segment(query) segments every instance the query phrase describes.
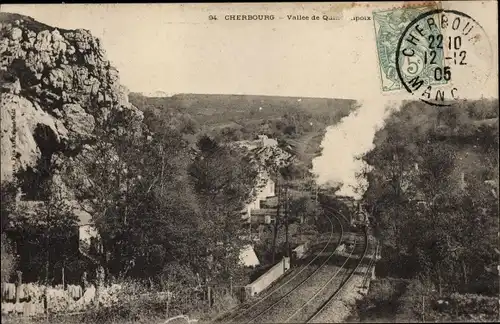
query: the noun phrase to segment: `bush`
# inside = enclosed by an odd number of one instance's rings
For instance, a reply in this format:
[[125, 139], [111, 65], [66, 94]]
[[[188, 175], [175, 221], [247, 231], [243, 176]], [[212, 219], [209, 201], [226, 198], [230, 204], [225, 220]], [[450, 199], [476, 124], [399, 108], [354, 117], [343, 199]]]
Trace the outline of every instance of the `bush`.
[[392, 322], [396, 320], [401, 303], [400, 299], [401, 295], [405, 292], [408, 285], [408, 280], [395, 279], [391, 279], [386, 279], [372, 280], [368, 294], [364, 299], [357, 301], [357, 314], [361, 321], [371, 321], [374, 319]]
[[[212, 307], [207, 315], [212, 318], [218, 316], [216, 315], [224, 313], [232, 309], [238, 305], [239, 303], [238, 299], [234, 296], [229, 293], [225, 293], [220, 296], [216, 294], [214, 299], [214, 303]], [[195, 317], [202, 316], [206, 314], [198, 314], [194, 313]]]
[[154, 319], [166, 319], [167, 302], [167, 298], [161, 298], [157, 295], [153, 294], [143, 294], [145, 295], [131, 296], [127, 299], [120, 299], [120, 303], [107, 307], [102, 307], [88, 311], [84, 316], [85, 322], [92, 323], [105, 323], [123, 320], [138, 321], [142, 321]]
[[8, 282], [13, 274], [16, 266], [16, 261], [15, 257], [12, 252], [12, 249], [10, 243], [7, 239], [4, 232], [1, 236], [1, 282]]
[[440, 296], [436, 289], [430, 282], [414, 279], [410, 280], [398, 279], [379, 279], [371, 281], [370, 288], [367, 296], [357, 302], [357, 315], [360, 321], [367, 321], [410, 322], [421, 321], [423, 316], [425, 321], [432, 322], [471, 321], [494, 321], [497, 315], [498, 307], [498, 298], [471, 294], [459, 294], [455, 293], [447, 296]]
[[[434, 294], [436, 290], [431, 283], [422, 281], [415, 279], [411, 279], [405, 289], [404, 293], [399, 298], [399, 303], [397, 319], [404, 320], [410, 319], [411, 320], [418, 320], [422, 318], [422, 311], [424, 310], [428, 316], [424, 319], [429, 320], [430, 312], [425, 310], [425, 304], [431, 305], [434, 297]], [[422, 302], [424, 302], [424, 309], [422, 303]]]
[[[218, 312], [223, 312], [225, 309], [230, 308], [237, 304], [237, 300], [225, 291], [218, 290], [212, 292], [214, 298], [212, 308], [208, 308], [208, 304], [204, 297], [204, 293], [202, 289], [185, 284], [164, 283], [153, 285], [133, 280], [130, 280], [120, 283], [121, 288], [117, 296], [118, 302], [110, 306], [90, 309], [83, 315], [82, 323], [120, 323], [124, 322], [145, 323], [149, 323], [157, 321], [164, 321], [168, 318], [180, 315], [186, 315], [197, 318], [209, 317]], [[167, 294], [166, 286], [171, 293], [170, 300]]]
[[498, 298], [492, 297], [483, 296], [474, 294], [461, 294], [455, 293], [448, 297], [444, 299], [448, 302], [449, 307], [443, 310], [443, 312], [452, 315], [466, 315], [471, 313], [474, 314], [481, 314], [496, 315], [498, 308]]

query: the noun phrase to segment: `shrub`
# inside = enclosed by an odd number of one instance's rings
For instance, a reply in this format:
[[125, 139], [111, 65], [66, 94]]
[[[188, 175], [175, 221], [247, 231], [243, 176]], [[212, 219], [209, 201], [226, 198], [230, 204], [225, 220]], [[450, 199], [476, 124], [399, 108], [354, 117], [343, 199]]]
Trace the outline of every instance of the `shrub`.
[[12, 252], [12, 249], [10, 243], [7, 239], [4, 232], [1, 236], [1, 282], [8, 282], [12, 275], [15, 269], [16, 265], [16, 261], [15, 257]]
[[448, 303], [450, 307], [442, 311], [452, 315], [466, 315], [471, 313], [474, 314], [482, 314], [495, 315], [498, 311], [498, 298], [478, 295], [474, 294], [461, 294], [455, 293], [445, 299]]
[[406, 280], [388, 278], [384, 279], [372, 280], [368, 294], [364, 299], [357, 301], [357, 315], [361, 321], [370, 321], [375, 318], [385, 321], [395, 321], [400, 304], [399, 298], [404, 292], [409, 282]]
[[[203, 300], [203, 292], [199, 289], [185, 285], [181, 285], [170, 283], [167, 287], [172, 294], [169, 301], [166, 289], [161, 287], [167, 284], [151, 286], [153, 285], [133, 280], [119, 282], [121, 288], [117, 296], [118, 302], [106, 307], [93, 308], [88, 310], [83, 317], [82, 322], [87, 323], [120, 323], [130, 321], [136, 323], [148, 323], [156, 321], [163, 321], [171, 317], [179, 315], [191, 314], [203, 314], [208, 310]], [[215, 306], [222, 309], [221, 302], [216, 300]]]

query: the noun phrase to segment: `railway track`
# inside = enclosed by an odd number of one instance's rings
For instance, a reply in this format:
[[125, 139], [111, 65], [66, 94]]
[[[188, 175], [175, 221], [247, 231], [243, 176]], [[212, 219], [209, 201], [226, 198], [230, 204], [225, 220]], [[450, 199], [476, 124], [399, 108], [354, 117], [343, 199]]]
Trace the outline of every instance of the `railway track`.
[[[286, 282], [272, 290], [262, 298], [251, 304], [245, 305], [239, 309], [235, 315], [221, 320], [221, 321], [235, 323], [239, 322], [248, 323], [261, 319], [264, 314], [278, 305], [282, 301], [292, 294], [318, 272], [324, 267], [337, 250], [343, 237], [343, 229], [342, 224], [337, 217], [332, 213], [333, 217], [338, 221], [341, 231], [340, 236], [337, 242], [332, 242], [334, 235], [332, 218], [328, 217], [331, 227], [330, 237], [321, 251], [315, 255], [313, 259], [305, 265], [298, 269]], [[333, 252], [327, 249], [333, 247]], [[326, 252], [326, 259], [323, 257]]]
[[301, 322], [312, 323], [316, 322], [320, 323], [325, 321], [321, 319], [322, 315], [331, 304], [338, 296], [343, 289], [353, 276], [361, 265], [367, 254], [368, 250], [368, 235], [366, 229], [364, 232], [364, 246], [362, 254], [359, 259], [354, 268], [351, 270], [346, 269], [346, 277], [341, 281], [336, 290], [325, 300], [321, 304], [311, 315], [306, 315], [306, 320]]
[[368, 282], [370, 279], [372, 272], [371, 274], [371, 270], [374, 265], [375, 264], [378, 250], [378, 243], [375, 249], [372, 256], [364, 273], [362, 284], [363, 289], [364, 288], [368, 288]]
[[[353, 262], [351, 258], [356, 248], [353, 248], [340, 267], [316, 292], [316, 293], [309, 298], [291, 315], [285, 320], [285, 323], [291, 322], [298, 323], [305, 323], [316, 314], [318, 304], [322, 304], [329, 300], [332, 294], [331, 291], [334, 291], [334, 294], [347, 282], [350, 272], [346, 265]], [[355, 242], [355, 246], [360, 244], [359, 240], [358, 242]]]
[[[266, 314], [268, 316], [260, 316], [253, 320], [259, 320], [266, 323], [277, 322], [283, 323], [290, 322], [302, 323], [307, 322], [313, 319], [326, 308], [330, 301], [334, 299], [357, 270], [365, 257], [367, 250], [367, 234], [365, 231], [362, 239], [354, 237], [355, 246], [345, 258], [339, 268], [330, 267], [326, 266], [323, 271], [309, 277], [310, 281], [307, 287], [302, 288], [298, 291], [294, 290], [294, 295], [290, 296], [287, 300], [282, 300], [278, 307], [274, 308], [277, 312], [270, 312]], [[361, 248], [359, 261], [353, 257], [355, 250]], [[337, 212], [329, 210], [335, 214]]]

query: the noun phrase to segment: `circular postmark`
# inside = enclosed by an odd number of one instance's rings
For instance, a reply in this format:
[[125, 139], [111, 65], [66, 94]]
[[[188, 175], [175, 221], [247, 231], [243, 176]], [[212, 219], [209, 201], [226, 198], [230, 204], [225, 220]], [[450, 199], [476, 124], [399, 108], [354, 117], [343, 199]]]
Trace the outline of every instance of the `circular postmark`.
[[399, 79], [406, 90], [426, 103], [437, 106], [449, 106], [458, 100], [468, 98], [473, 91], [479, 91], [491, 74], [492, 58], [492, 52], [491, 45], [483, 28], [476, 20], [464, 13], [456, 10], [436, 9], [421, 14], [408, 24], [401, 35], [396, 48], [396, 71]]

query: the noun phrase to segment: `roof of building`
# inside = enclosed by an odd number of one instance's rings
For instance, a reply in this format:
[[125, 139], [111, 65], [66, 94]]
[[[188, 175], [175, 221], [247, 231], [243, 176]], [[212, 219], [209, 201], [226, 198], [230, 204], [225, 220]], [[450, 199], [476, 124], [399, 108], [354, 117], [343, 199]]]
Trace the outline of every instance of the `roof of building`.
[[261, 263], [260, 262], [252, 246], [250, 245], [246, 245], [241, 249], [239, 257], [240, 261], [243, 265], [247, 267], [257, 266]]
[[[78, 218], [78, 226], [92, 225], [92, 217], [90, 213], [83, 208], [89, 210], [88, 205], [83, 202], [79, 202], [75, 200], [64, 200], [64, 202], [69, 208]], [[21, 208], [24, 214], [29, 217], [33, 217], [40, 214], [44, 212], [45, 205], [45, 201], [17, 201], [17, 208]], [[85, 205], [85, 207], [81, 206]]]

